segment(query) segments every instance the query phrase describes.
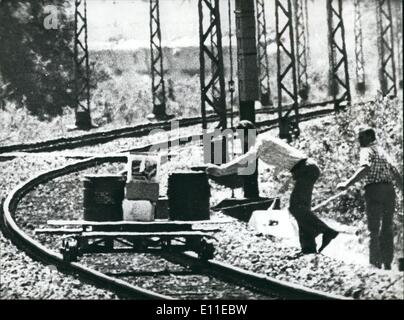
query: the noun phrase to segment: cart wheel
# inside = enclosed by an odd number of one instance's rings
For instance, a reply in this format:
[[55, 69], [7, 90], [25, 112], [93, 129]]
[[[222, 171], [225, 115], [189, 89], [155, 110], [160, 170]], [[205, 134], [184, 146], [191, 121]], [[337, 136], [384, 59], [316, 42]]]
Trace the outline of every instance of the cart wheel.
[[78, 241], [74, 238], [64, 239], [60, 251], [63, 256], [63, 260], [67, 262], [74, 262], [78, 261], [79, 251]]
[[161, 244], [161, 248], [163, 252], [170, 252], [172, 251], [171, 240], [172, 239], [162, 239], [160, 240]]
[[203, 238], [200, 241], [200, 245], [198, 255], [201, 260], [208, 260], [213, 259], [215, 250], [213, 241], [209, 239]]

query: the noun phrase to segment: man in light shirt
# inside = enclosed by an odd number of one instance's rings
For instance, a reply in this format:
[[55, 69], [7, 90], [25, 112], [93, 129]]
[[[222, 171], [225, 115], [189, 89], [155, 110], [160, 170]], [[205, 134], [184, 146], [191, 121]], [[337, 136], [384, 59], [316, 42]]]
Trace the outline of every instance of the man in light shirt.
[[378, 268], [381, 268], [383, 263], [385, 270], [390, 270], [394, 254], [393, 218], [395, 209], [396, 195], [394, 188], [393, 182], [396, 182], [397, 187], [402, 191], [403, 187], [403, 180], [402, 176], [394, 165], [392, 160], [380, 146], [378, 146], [374, 129], [367, 127], [358, 128], [358, 139], [361, 147], [359, 168], [352, 176], [344, 182], [338, 184], [337, 189], [341, 190], [345, 190], [359, 181], [364, 181], [366, 210], [368, 227], [370, 233], [369, 254], [369, 263]]
[[[306, 254], [317, 253], [317, 249], [315, 238], [322, 233], [322, 244], [318, 252], [321, 252], [338, 234], [338, 232], [329, 227], [314, 214], [311, 210], [311, 204], [313, 188], [315, 183], [320, 175], [320, 171], [316, 163], [302, 152], [283, 141], [268, 134], [260, 135], [255, 144], [251, 147], [247, 153], [222, 166], [213, 165], [209, 165], [207, 169], [207, 175], [220, 176], [239, 174], [246, 169], [246, 163], [254, 164], [257, 158], [269, 165], [275, 167], [275, 172], [287, 171], [291, 172], [292, 176], [295, 181], [295, 185], [290, 198], [290, 205], [289, 210], [296, 220], [299, 227], [299, 237], [302, 253]], [[250, 130], [255, 130], [251, 132], [255, 137], [256, 131], [255, 127], [250, 121], [241, 121], [237, 129]]]

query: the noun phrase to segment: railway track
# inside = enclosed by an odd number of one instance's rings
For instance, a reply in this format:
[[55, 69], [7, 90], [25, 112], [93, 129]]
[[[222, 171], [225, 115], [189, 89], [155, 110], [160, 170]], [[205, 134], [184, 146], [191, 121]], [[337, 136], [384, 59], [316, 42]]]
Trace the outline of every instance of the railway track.
[[[62, 255], [46, 246], [19, 227], [14, 218], [19, 203], [25, 195], [40, 185], [57, 178], [68, 174], [75, 173], [96, 166], [109, 163], [126, 163], [126, 156], [122, 154], [115, 154], [88, 158], [60, 168], [43, 173], [32, 179], [20, 185], [11, 192], [3, 203], [2, 209], [3, 213], [2, 224], [6, 234], [23, 250], [35, 258], [47, 263], [54, 265], [68, 273], [73, 273], [96, 285], [113, 291], [124, 297], [140, 299], [175, 299], [179, 296], [159, 293], [152, 290], [142, 288], [138, 285], [141, 275], [119, 274], [108, 272], [100, 272], [91, 267], [75, 262], [69, 263], [63, 260]], [[202, 276], [214, 279], [213, 283], [216, 290], [210, 289], [206, 292], [198, 292], [202, 297], [207, 298], [216, 297], [218, 290], [222, 292], [224, 287], [230, 287], [232, 292], [241, 297], [246, 297], [264, 299], [344, 299], [344, 297], [327, 294], [306, 288], [279, 281], [260, 275], [244, 271], [235, 267], [214, 261], [202, 261], [191, 254], [162, 253], [162, 258], [182, 266], [194, 280]], [[335, 109], [324, 109], [301, 114], [301, 121], [307, 121], [331, 114]], [[264, 132], [276, 128], [277, 120], [268, 120], [258, 123], [259, 131]], [[180, 144], [187, 144], [193, 141], [194, 135], [180, 138]], [[152, 145], [146, 145], [133, 149], [124, 151], [147, 151]], [[195, 293], [183, 294], [180, 298], [195, 297]], [[160, 144], [162, 149], [171, 145], [166, 141]], [[170, 277], [174, 276], [169, 271]]]
[[[25, 152], [30, 153], [66, 150], [105, 143], [111, 141], [122, 138], [141, 137], [148, 135], [153, 130], [160, 129], [165, 130], [170, 129], [171, 121], [162, 121], [164, 122], [159, 122], [140, 124], [135, 126], [112, 130], [92, 133], [71, 137], [61, 138], [38, 142], [34, 143], [18, 144], [0, 147], [0, 154], [3, 154], [17, 152]], [[198, 124], [202, 121], [200, 117], [194, 117], [192, 118], [186, 118], [178, 119], [179, 125], [181, 127], [186, 127]], [[217, 116], [208, 116], [209, 122], [213, 122], [218, 120]]]
[[[81, 161], [41, 174], [16, 188], [6, 199], [3, 205], [3, 227], [7, 235], [23, 250], [33, 257], [46, 263], [54, 265], [68, 273], [75, 273], [98, 286], [111, 290], [124, 297], [140, 299], [172, 299], [179, 298], [178, 294], [172, 295], [157, 293], [153, 290], [144, 289], [137, 285], [142, 278], [148, 275], [131, 274], [121, 275], [98, 271], [93, 268], [83, 264], [74, 262], [69, 263], [63, 260], [63, 256], [32, 237], [16, 224], [14, 216], [19, 203], [26, 194], [41, 184], [61, 176], [80, 171], [95, 165], [125, 161], [125, 157], [97, 157]], [[185, 254], [163, 253], [162, 257], [167, 260], [183, 267], [187, 274], [175, 275], [176, 271], [169, 272], [169, 277], [180, 277], [182, 282], [186, 276], [194, 284], [189, 288], [193, 291], [197, 282], [208, 277], [209, 281], [205, 281], [205, 291], [198, 291], [199, 298], [216, 298], [225, 291], [232, 293], [232, 298], [284, 299], [338, 299], [342, 297], [325, 294], [320, 292], [274, 280], [261, 275], [254, 274], [225, 264], [213, 261], [202, 261], [192, 254]], [[174, 292], [181, 292], [180, 298], [198, 298], [194, 291], [188, 292], [182, 287], [174, 290]], [[162, 281], [157, 274], [152, 277], [157, 282], [164, 282], [164, 273]], [[206, 283], [212, 284], [209, 287]]]
[[[133, 126], [105, 131], [96, 132], [77, 136], [54, 139], [32, 143], [28, 143], [0, 146], [0, 155], [6, 158], [9, 153], [32, 153], [69, 150], [87, 146], [92, 146], [105, 143], [123, 138], [133, 138], [146, 136], [154, 130], [167, 130], [171, 128], [172, 120], [167, 121], [146, 123]], [[185, 128], [199, 124], [203, 121], [201, 117], [190, 117], [186, 118], [176, 119], [180, 128]], [[300, 107], [303, 110], [308, 110], [317, 107], [324, 107], [334, 102], [332, 101], [325, 101], [327, 102], [308, 104]], [[258, 115], [268, 114], [268, 115], [277, 113], [275, 108], [263, 108], [256, 111]], [[207, 122], [210, 123], [218, 121], [219, 117], [213, 114], [207, 116]], [[234, 111], [233, 116], [239, 113]], [[232, 116], [229, 112], [228, 116]], [[12, 154], [10, 156], [15, 156]]]

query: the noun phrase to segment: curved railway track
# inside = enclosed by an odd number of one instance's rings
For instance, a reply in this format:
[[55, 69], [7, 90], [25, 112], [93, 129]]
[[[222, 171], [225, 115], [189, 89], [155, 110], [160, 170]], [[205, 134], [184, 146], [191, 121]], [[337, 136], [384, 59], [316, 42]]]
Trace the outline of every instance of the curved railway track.
[[[14, 218], [19, 203], [24, 197], [28, 193], [38, 186], [59, 177], [84, 170], [92, 167], [107, 163], [121, 163], [126, 162], [126, 156], [119, 154], [94, 157], [80, 161], [40, 174], [34, 178], [16, 187], [7, 197], [2, 206], [2, 226], [7, 236], [20, 248], [36, 259], [54, 265], [68, 273], [74, 273], [100, 287], [106, 288], [115, 292], [120, 296], [139, 299], [171, 299], [175, 297], [158, 293], [153, 290], [147, 290], [135, 285], [130, 281], [125, 281], [113, 274], [103, 273], [80, 263], [64, 261], [61, 254], [45, 246], [40, 242], [32, 237], [18, 226]], [[270, 299], [345, 299], [344, 297], [328, 294], [269, 278], [265, 276], [252, 273], [215, 261], [202, 261], [191, 254], [183, 254], [163, 253], [163, 258], [192, 270], [198, 274], [216, 278], [244, 290], [249, 290], [258, 297]], [[300, 121], [306, 121], [331, 114], [335, 109], [323, 109], [300, 115]], [[277, 119], [258, 123], [259, 131], [264, 132], [277, 127]], [[195, 135], [180, 138], [180, 144], [186, 144], [192, 142]], [[153, 145], [144, 145], [130, 151], [147, 151]], [[161, 149], [169, 146], [168, 140], [161, 143]]]

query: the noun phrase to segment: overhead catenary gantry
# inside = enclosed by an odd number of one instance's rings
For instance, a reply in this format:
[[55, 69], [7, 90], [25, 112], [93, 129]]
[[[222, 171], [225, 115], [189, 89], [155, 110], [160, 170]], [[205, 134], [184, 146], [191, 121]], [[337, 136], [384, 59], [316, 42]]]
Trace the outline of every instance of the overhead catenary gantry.
[[270, 82], [269, 71], [269, 62], [267, 50], [268, 46], [268, 40], [265, 7], [264, 0], [256, 0], [257, 31], [257, 47], [259, 74], [260, 89], [259, 91], [260, 97], [260, 101], [263, 106], [272, 106], [273, 104], [271, 96]]
[[276, 32], [277, 54], [277, 75], [278, 97], [278, 117], [280, 132], [280, 138], [290, 140], [294, 137], [298, 137], [300, 133], [299, 126], [299, 109], [296, 66], [294, 42], [293, 13], [291, 0], [275, 0]]
[[334, 98], [336, 110], [339, 110], [343, 103], [350, 104], [351, 102], [351, 95], [349, 79], [348, 62], [345, 37], [345, 30], [343, 18], [343, 11], [342, 0], [327, 0], [327, 14], [328, 30], [329, 52], [329, 60], [330, 64], [329, 77], [329, 94]]
[[[212, 79], [214, 79], [212, 86], [212, 98], [215, 105], [219, 105], [221, 96], [220, 83], [220, 77], [215, 77], [218, 71], [219, 65], [213, 60], [212, 59], [211, 68], [211, 73]], [[211, 33], [210, 36], [210, 49], [214, 56], [218, 56], [218, 45], [217, 28], [213, 28]], [[214, 23], [213, 19], [215, 19], [214, 15], [211, 15], [210, 18], [212, 23]]]
[[310, 34], [309, 30], [310, 30], [309, 26], [309, 22], [308, 5], [308, 0], [301, 0], [303, 1], [305, 17], [306, 17], [305, 20], [306, 27], [305, 25], [306, 33], [306, 51], [308, 63], [309, 63], [311, 55], [310, 48]]
[[298, 91], [301, 98], [304, 102], [308, 99], [309, 89], [307, 67], [308, 62], [307, 51], [307, 22], [308, 18], [306, 15], [305, 4], [307, 5], [306, 1], [298, 0], [293, 0], [294, 11], [295, 17], [295, 32], [296, 54], [297, 76]]
[[74, 63], [75, 85], [75, 100], [76, 125], [78, 129], [90, 129], [92, 126], [90, 108], [90, 72], [89, 61], [88, 38], [87, 11], [87, 4], [86, 0], [75, 0], [74, 27], [75, 27], [74, 42]]
[[[207, 122], [206, 118], [207, 110], [207, 106], [210, 106], [219, 116], [220, 121], [219, 125], [222, 129], [227, 127], [225, 86], [224, 69], [222, 42], [222, 37], [219, 6], [219, 0], [198, 0], [199, 24], [200, 58], [200, 70], [201, 102], [202, 125], [205, 130], [207, 127]], [[207, 15], [209, 19], [204, 19]]]
[[395, 14], [396, 22], [395, 32], [396, 34], [396, 42], [398, 50], [397, 51], [397, 61], [398, 61], [397, 65], [398, 83], [400, 88], [403, 88], [403, 38], [402, 40], [403, 34], [403, 27], [402, 14], [403, 16], [402, 7], [402, 1], [400, 0], [399, 1], [395, 1], [395, 10], [396, 16]]
[[363, 44], [362, 18], [362, 0], [354, 0], [354, 7], [355, 13], [354, 17], [355, 21], [354, 24], [355, 46], [355, 62], [356, 84], [356, 88], [359, 93], [363, 94], [366, 90], [365, 67]]
[[159, 0], [150, 0], [150, 47], [152, 87], [153, 113], [147, 117], [150, 119], [154, 118], [158, 120], [165, 120], [173, 117], [166, 114], [166, 97], [164, 77], [163, 59], [163, 55], [161, 43], [160, 11]]
[[396, 77], [396, 70], [394, 48], [394, 41], [393, 20], [391, 2], [390, 0], [377, 0], [376, 5], [377, 16], [378, 36], [379, 58], [379, 76], [381, 91], [383, 96], [397, 96]]
[[[309, 55], [307, 0], [275, 0], [277, 60], [277, 97], [280, 132], [281, 137], [289, 139], [299, 135], [299, 94], [303, 101], [307, 99], [307, 92], [309, 87], [307, 70]], [[269, 78], [268, 39], [264, 0], [237, 1], [235, 6], [244, 9], [236, 11], [238, 49], [238, 73], [240, 108], [240, 118], [255, 121], [254, 102], [260, 98], [263, 105], [271, 104], [271, 91]], [[198, 0], [199, 17], [201, 105], [204, 129], [206, 126], [206, 113], [209, 106], [219, 115], [220, 127], [227, 128], [225, 78], [219, 5], [219, 0]], [[402, 47], [402, 36], [401, 1], [394, 2], [397, 15], [393, 21], [391, 0], [376, 0], [377, 8], [380, 62], [380, 79], [383, 95], [397, 95], [396, 64], [402, 81]], [[342, 103], [351, 101], [346, 44], [343, 17], [342, 0], [326, 0], [327, 10], [330, 67], [329, 74], [329, 88], [337, 109]], [[76, 125], [81, 128], [91, 128], [90, 103], [90, 81], [89, 58], [87, 39], [87, 0], [75, 0], [75, 30], [74, 49], [76, 101]], [[153, 111], [155, 118], [166, 118], [166, 103], [159, 7], [159, 0], [150, 0], [150, 35]], [[361, 0], [354, 0], [355, 12], [355, 33], [356, 79], [358, 91], [365, 86]], [[245, 3], [254, 6], [246, 11]], [[397, 56], [395, 56], [394, 45], [398, 45]], [[396, 34], [393, 27], [395, 21]]]

